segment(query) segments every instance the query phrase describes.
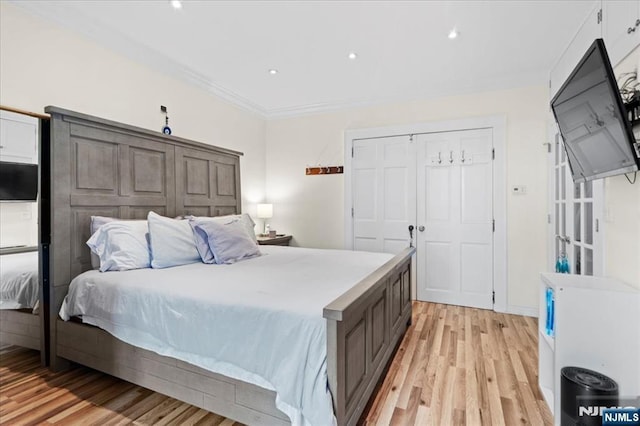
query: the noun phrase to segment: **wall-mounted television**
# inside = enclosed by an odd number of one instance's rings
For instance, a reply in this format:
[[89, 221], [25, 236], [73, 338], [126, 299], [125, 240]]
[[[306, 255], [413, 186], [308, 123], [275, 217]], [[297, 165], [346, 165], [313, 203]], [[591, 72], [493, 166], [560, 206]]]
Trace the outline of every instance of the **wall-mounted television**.
[[621, 98], [613, 70], [603, 40], [597, 38], [584, 55], [576, 67], [551, 101], [551, 106], [563, 140], [573, 179], [576, 183], [637, 171], [640, 167], [640, 149], [634, 137], [631, 125], [627, 117], [627, 112]]
[[38, 164], [28, 164], [8, 162], [0, 162], [0, 201], [29, 202], [37, 201], [38, 189]]

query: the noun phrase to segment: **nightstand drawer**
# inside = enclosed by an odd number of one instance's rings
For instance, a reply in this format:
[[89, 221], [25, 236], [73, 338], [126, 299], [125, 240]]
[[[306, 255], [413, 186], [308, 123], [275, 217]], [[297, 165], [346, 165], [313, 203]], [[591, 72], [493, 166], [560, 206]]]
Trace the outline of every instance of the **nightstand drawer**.
[[292, 237], [291, 235], [278, 235], [275, 237], [264, 237], [258, 236], [257, 238], [259, 245], [273, 245], [288, 246]]

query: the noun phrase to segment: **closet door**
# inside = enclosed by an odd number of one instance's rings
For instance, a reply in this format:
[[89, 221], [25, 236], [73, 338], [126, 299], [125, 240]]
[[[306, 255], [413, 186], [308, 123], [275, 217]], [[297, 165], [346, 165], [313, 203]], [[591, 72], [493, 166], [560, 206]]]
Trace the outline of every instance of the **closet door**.
[[493, 304], [493, 138], [491, 129], [470, 130], [419, 135], [417, 141], [417, 219], [418, 231], [416, 240], [418, 265], [417, 278], [417, 299], [427, 301], [491, 309]]
[[409, 237], [408, 226], [415, 223], [415, 193], [416, 189], [414, 144], [412, 135], [355, 140], [353, 144], [352, 174], [353, 218], [353, 248], [357, 250], [379, 252], [398, 253], [409, 245]]

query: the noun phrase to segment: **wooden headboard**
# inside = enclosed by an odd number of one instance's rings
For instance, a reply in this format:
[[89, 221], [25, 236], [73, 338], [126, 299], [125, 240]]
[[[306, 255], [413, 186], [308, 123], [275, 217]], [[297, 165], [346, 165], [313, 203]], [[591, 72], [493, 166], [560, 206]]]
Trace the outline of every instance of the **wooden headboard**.
[[95, 215], [133, 219], [145, 219], [149, 210], [169, 217], [188, 214], [211, 216], [241, 213], [239, 152], [188, 140], [55, 107], [49, 106], [44, 110], [51, 115], [50, 126], [50, 238], [43, 236], [43, 253], [48, 255], [49, 284], [45, 283], [49, 303], [48, 310], [51, 347], [55, 347], [55, 321], [71, 280], [79, 274], [91, 268], [89, 250], [85, 243], [90, 236], [90, 217]]

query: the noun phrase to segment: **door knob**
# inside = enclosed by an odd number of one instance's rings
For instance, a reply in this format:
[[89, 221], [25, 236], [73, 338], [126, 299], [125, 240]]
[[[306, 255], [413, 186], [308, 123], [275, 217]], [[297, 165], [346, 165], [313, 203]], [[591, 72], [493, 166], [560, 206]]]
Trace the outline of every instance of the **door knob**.
[[418, 229], [421, 233], [422, 232], [425, 230], [425, 227], [423, 226], [419, 226]]

